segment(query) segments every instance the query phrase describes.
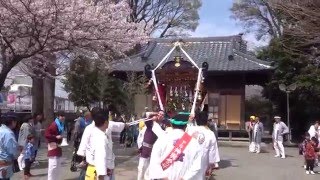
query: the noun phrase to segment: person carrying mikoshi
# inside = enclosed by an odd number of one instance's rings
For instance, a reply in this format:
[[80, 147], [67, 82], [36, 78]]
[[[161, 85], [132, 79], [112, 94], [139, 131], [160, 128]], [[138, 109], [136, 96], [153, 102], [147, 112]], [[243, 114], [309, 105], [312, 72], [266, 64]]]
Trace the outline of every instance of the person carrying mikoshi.
[[[95, 126], [90, 124], [92, 124], [92, 113], [89, 111], [88, 111], [84, 113], [84, 115], [83, 117], [80, 113], [80, 117], [75, 120], [74, 137], [74, 148], [75, 152], [77, 152], [81, 143], [82, 137], [87, 126], [89, 130], [91, 126], [92, 127], [94, 127]], [[84, 158], [82, 158], [86, 155], [82, 154], [80, 156], [75, 153], [73, 156], [74, 156], [72, 160], [73, 165], [74, 167], [76, 163], [81, 163], [77, 166], [81, 169], [80, 171], [79, 180], [85, 180], [86, 169], [87, 167]]]
[[[92, 123], [85, 128], [77, 154], [85, 158], [83, 163], [87, 164], [86, 176], [85, 179], [88, 180], [94, 180], [96, 179], [96, 175], [95, 158], [94, 154], [95, 152], [95, 142], [93, 139], [94, 131], [95, 133], [94, 128], [96, 127], [95, 120], [103, 115], [105, 119], [104, 120], [108, 122], [108, 126], [105, 132], [105, 135], [108, 141], [110, 148], [108, 148], [112, 150], [112, 144], [111, 133], [114, 132], [121, 132], [125, 126], [125, 124], [121, 122], [108, 121], [108, 116], [108, 111], [107, 110], [103, 110], [99, 108], [93, 108], [91, 112], [94, 120]], [[113, 153], [113, 151], [109, 151], [109, 157], [110, 159], [109, 164], [114, 164], [114, 161], [115, 157]], [[114, 167], [109, 166], [110, 172], [109, 170], [109, 175], [111, 179], [114, 178], [113, 171], [110, 170], [114, 168]]]
[[108, 123], [109, 123], [107, 116], [102, 113], [100, 113], [95, 116], [94, 123], [95, 121], [95, 126], [92, 130], [92, 140], [92, 144], [93, 160], [93, 164], [95, 172], [90, 172], [90, 168], [87, 169], [86, 179], [90, 179], [106, 180], [110, 180], [112, 175], [112, 172], [114, 168], [114, 164], [112, 150], [112, 146], [111, 142], [107, 139], [106, 131], [108, 127]]
[[214, 168], [216, 168], [215, 166], [219, 161], [220, 163], [220, 158], [217, 141], [215, 136], [213, 132], [208, 127], [208, 115], [206, 112], [202, 112], [198, 114], [197, 114], [195, 118], [196, 120], [197, 126], [192, 126], [188, 128], [188, 134], [192, 136], [197, 140], [201, 147], [203, 153], [202, 154], [202, 166], [201, 173], [199, 173], [197, 179], [201, 179], [206, 177], [210, 177], [213, 172]]
[[191, 179], [203, 180], [203, 178], [197, 178], [198, 172], [199, 174], [202, 168], [202, 150], [199, 144], [196, 139], [192, 138], [189, 134], [185, 132], [188, 123], [189, 115], [184, 113], [180, 113], [170, 120], [173, 128], [173, 130], [169, 132], [158, 138], [153, 147], [154, 147], [151, 154], [150, 167], [149, 178], [152, 179], [179, 180], [193, 180]]
[[154, 125], [158, 124], [156, 123], [162, 124], [162, 122], [164, 118], [164, 113], [161, 109], [159, 112], [147, 112], [146, 115], [147, 119], [153, 119], [145, 122], [146, 127], [145, 131], [143, 135], [143, 139], [141, 143], [141, 147], [139, 148], [140, 158], [139, 156], [138, 171], [137, 180], [140, 180], [149, 179], [148, 174], [148, 168], [149, 168], [151, 152], [153, 148], [153, 146], [158, 137], [157, 132], [154, 132], [153, 129]]

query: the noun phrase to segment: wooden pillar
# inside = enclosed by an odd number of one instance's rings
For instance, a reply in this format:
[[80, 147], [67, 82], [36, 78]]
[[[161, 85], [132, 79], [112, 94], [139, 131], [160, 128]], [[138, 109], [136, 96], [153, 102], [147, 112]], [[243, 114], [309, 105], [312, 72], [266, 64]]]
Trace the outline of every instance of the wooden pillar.
[[245, 87], [246, 85], [245, 74], [243, 74], [242, 77], [241, 93], [241, 114], [240, 125], [239, 129], [242, 130], [245, 125]]

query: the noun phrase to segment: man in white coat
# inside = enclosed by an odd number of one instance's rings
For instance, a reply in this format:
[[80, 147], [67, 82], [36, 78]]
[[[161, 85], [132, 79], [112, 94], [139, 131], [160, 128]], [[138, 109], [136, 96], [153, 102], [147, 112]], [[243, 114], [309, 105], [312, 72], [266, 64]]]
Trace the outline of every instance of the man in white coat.
[[[92, 138], [93, 134], [93, 130], [95, 126], [95, 121], [92, 122], [92, 123], [85, 128], [77, 154], [80, 156], [84, 157], [86, 159], [81, 163], [83, 164], [88, 164], [87, 173], [93, 171], [95, 171], [94, 162], [93, 142]], [[112, 141], [112, 132], [119, 132], [119, 133], [124, 129], [125, 125], [125, 123], [119, 122], [109, 121], [108, 123], [108, 127], [106, 130], [106, 136], [112, 149], [113, 142]], [[108, 112], [104, 111], [103, 111], [99, 108], [95, 108], [91, 111], [93, 119], [95, 119], [97, 114], [108, 114]], [[115, 157], [112, 150], [112, 158], [114, 162]], [[112, 179], [114, 179], [114, 176], [112, 176]]]
[[171, 121], [173, 129], [161, 137], [159, 137], [155, 144], [151, 154], [150, 166], [150, 170], [149, 175], [150, 179], [182, 180], [191, 180], [195, 179], [199, 180], [203, 180], [203, 178], [197, 178], [198, 172], [199, 174], [202, 168], [202, 151], [200, 146], [198, 142], [187, 133], [185, 132], [188, 122], [189, 115], [185, 114], [177, 114]]
[[[79, 156], [83, 157], [83, 161], [82, 161], [79, 166], [83, 169], [80, 171], [80, 175], [79, 180], [83, 180], [83, 177], [85, 177], [87, 169], [88, 164], [91, 165], [94, 163], [93, 158], [91, 138], [92, 138], [92, 130], [93, 130], [95, 126], [95, 122], [93, 120], [90, 124], [86, 126], [82, 136], [81, 139], [79, 147], [77, 153]], [[96, 115], [99, 113], [101, 113], [101, 109], [99, 108], [93, 108], [91, 111], [92, 118], [95, 119]]]
[[87, 172], [86, 177], [86, 179], [95, 180], [93, 179], [104, 180], [110, 180], [112, 177], [112, 172], [114, 168], [114, 163], [112, 147], [112, 142], [109, 141], [107, 135], [106, 136], [106, 131], [108, 127], [108, 120], [107, 116], [102, 113], [97, 115], [96, 116], [94, 120], [95, 124], [95, 126], [92, 130], [92, 143], [93, 161], [94, 171]]
[[201, 166], [202, 168], [199, 173], [197, 179], [202, 179], [206, 177], [204, 176], [208, 176], [210, 177], [213, 170], [218, 162], [220, 162], [220, 158], [217, 141], [214, 132], [209, 129], [207, 125], [208, 125], [208, 116], [206, 112], [201, 112], [196, 116], [196, 120], [197, 126], [192, 126], [188, 128], [188, 131], [189, 135], [193, 135], [196, 139], [200, 145], [202, 150], [202, 164]]
[[289, 133], [289, 130], [285, 123], [281, 121], [281, 117], [279, 116], [274, 116], [275, 122], [273, 126], [273, 133], [272, 133], [274, 148], [276, 153], [275, 157], [280, 157], [283, 159], [285, 159], [285, 150], [283, 144], [283, 137], [284, 135]]
[[319, 130], [319, 121], [317, 121], [313, 124], [315, 125], [311, 125], [308, 131], [309, 135], [310, 133], [310, 138], [314, 137], [318, 139], [320, 139]]

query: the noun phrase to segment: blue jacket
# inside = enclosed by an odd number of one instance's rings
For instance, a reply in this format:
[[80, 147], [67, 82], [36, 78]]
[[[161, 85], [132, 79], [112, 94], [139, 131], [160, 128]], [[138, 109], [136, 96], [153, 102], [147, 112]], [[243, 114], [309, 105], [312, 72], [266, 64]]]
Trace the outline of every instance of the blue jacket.
[[29, 160], [35, 157], [35, 149], [33, 144], [31, 143], [27, 143], [27, 145], [25, 147], [25, 154], [24, 159], [29, 159]]
[[0, 175], [0, 179], [5, 178], [10, 178], [13, 174], [13, 169], [12, 165], [14, 160], [19, 156], [18, 145], [17, 141], [16, 140], [14, 132], [8, 127], [4, 125], [1, 125], [0, 130], [0, 159], [1, 161], [5, 161], [9, 163], [11, 163], [11, 165], [4, 167], [0, 167], [0, 172], [1, 170], [5, 170], [8, 172], [7, 173], [6, 177], [2, 177], [1, 172]]

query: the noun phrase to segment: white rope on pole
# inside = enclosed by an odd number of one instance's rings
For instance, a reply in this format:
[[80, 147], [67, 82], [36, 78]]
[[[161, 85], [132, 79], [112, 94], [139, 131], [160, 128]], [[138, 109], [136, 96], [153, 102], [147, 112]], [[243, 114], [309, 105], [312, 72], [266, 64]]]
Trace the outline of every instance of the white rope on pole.
[[162, 101], [160, 96], [158, 87], [156, 78], [155, 74], [155, 70], [151, 70], [152, 74], [152, 79], [156, 92], [158, 99], [159, 105], [161, 110], [164, 111], [164, 109]]
[[142, 121], [145, 122], [152, 120], [152, 118], [148, 119], [147, 118], [143, 118], [143, 119], [136, 120], [128, 123], [125, 123], [129, 126], [130, 126], [138, 124]]
[[200, 68], [198, 74], [197, 82], [196, 85], [196, 89], [194, 97], [193, 106], [192, 104], [191, 114], [193, 114], [194, 116], [195, 112], [195, 108], [198, 96], [200, 89], [200, 85], [202, 72], [202, 68]]
[[178, 44], [175, 44], [174, 46], [167, 54], [160, 62], [156, 67], [154, 70], [157, 70], [162, 64], [171, 54], [175, 49], [176, 48]]
[[199, 69], [200, 69], [193, 59], [189, 56], [189, 53], [188, 55], [184, 49], [183, 49], [181, 45], [179, 45], [179, 47], [181, 50], [193, 65]]

